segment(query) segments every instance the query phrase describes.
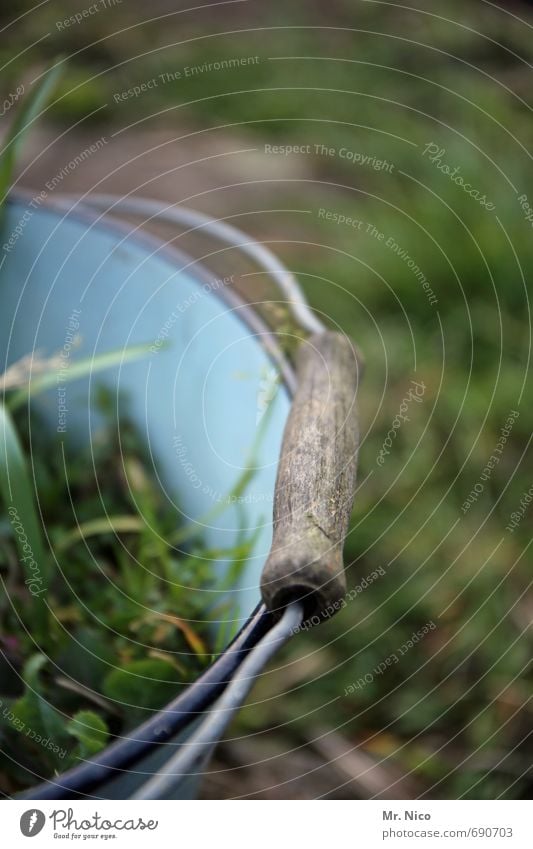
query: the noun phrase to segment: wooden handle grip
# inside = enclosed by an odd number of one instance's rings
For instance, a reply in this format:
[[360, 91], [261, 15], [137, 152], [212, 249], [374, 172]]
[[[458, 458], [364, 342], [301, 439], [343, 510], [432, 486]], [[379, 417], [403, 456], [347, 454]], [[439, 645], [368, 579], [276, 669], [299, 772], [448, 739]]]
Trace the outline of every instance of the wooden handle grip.
[[326, 331], [303, 342], [298, 353], [297, 370], [298, 386], [285, 428], [275, 490], [273, 544], [262, 573], [261, 588], [263, 600], [269, 609], [278, 613], [292, 600], [303, 601], [307, 616], [320, 613], [343, 597], [346, 591], [342, 552], [355, 494], [358, 435], [356, 392], [361, 369], [354, 345], [341, 333]]

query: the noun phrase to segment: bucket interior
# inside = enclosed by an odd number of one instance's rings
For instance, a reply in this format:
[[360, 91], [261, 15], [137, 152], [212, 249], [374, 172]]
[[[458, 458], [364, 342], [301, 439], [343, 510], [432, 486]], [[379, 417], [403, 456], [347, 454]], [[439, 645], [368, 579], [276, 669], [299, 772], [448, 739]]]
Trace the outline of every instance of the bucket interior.
[[[254, 536], [253, 549], [237, 585], [231, 589], [232, 611], [228, 636], [242, 624], [259, 600], [259, 576], [271, 542], [272, 497], [283, 428], [290, 405], [289, 394], [265, 342], [269, 332], [249, 323], [250, 307], [230, 297], [221, 281], [204, 271], [198, 263], [153, 239], [86, 213], [33, 205], [24, 198], [9, 203], [4, 228], [4, 260], [0, 273], [0, 343], [1, 369], [34, 351], [42, 357], [60, 356], [54, 387], [30, 398], [31, 409], [39, 412], [49, 430], [51, 449], [73, 451], [90, 441], [100, 424], [94, 401], [102, 385], [123, 402], [128, 417], [147, 446], [163, 492], [176, 511], [176, 524], [201, 521], [204, 541], [211, 549], [231, 549], [244, 529]], [[126, 352], [139, 345], [146, 347], [140, 356], [73, 381], [64, 379], [76, 361], [118, 350]], [[232, 490], [249, 465], [253, 470], [243, 490], [231, 499]], [[223, 557], [215, 566], [222, 579], [228, 564]]]

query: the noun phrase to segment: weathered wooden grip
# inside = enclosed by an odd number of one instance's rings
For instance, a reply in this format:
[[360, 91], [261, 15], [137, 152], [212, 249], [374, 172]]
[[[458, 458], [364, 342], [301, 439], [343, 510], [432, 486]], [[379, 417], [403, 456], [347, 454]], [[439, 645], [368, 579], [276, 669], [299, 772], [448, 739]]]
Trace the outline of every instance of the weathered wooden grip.
[[302, 600], [307, 616], [322, 612], [341, 599], [346, 591], [342, 552], [355, 494], [358, 435], [356, 396], [360, 367], [355, 348], [351, 341], [341, 333], [326, 331], [303, 342], [298, 353], [297, 369], [298, 385], [285, 428], [274, 496], [274, 526], [272, 547], [262, 573], [261, 590], [264, 602], [269, 609], [278, 613], [291, 601]]

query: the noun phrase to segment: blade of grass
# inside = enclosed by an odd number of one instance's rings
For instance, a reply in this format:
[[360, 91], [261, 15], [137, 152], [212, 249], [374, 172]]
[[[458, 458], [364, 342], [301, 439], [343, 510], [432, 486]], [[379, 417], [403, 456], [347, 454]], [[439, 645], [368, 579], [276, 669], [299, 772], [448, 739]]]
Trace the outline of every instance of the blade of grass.
[[[120, 364], [124, 364], [146, 355], [151, 345], [145, 343], [103, 353], [91, 358], [86, 358], [72, 362], [62, 375], [62, 382], [67, 383]], [[57, 369], [49, 372], [45, 372], [30, 380], [29, 385], [12, 393], [8, 398], [7, 406], [11, 412], [22, 405], [31, 393], [32, 397], [57, 385]]]
[[263, 416], [257, 429], [249, 454], [247, 463], [238, 477], [230, 491], [224, 499], [217, 503], [201, 517], [197, 520], [186, 524], [169, 537], [168, 543], [176, 547], [202, 533], [205, 526], [225, 512], [228, 508], [237, 504], [256, 474], [256, 460], [260, 446], [266, 432], [276, 400], [275, 396]]
[[0, 156], [0, 205], [2, 205], [10, 188], [17, 156], [28, 129], [41, 114], [55, 87], [63, 70], [61, 63], [57, 63], [47, 70], [26, 96], [17, 111], [6, 138], [3, 150]]
[[167, 613], [155, 611], [149, 617], [161, 619], [173, 625], [181, 631], [185, 638], [190, 648], [200, 657], [204, 658], [209, 655], [207, 648], [204, 642], [201, 638], [187, 622], [181, 618]]
[[87, 521], [72, 529], [59, 539], [55, 544], [55, 548], [56, 552], [63, 552], [75, 544], [90, 537], [111, 534], [117, 535], [121, 533], [138, 533], [143, 531], [145, 527], [145, 522], [137, 516], [129, 515], [120, 515], [116, 516], [108, 516]]
[[9, 516], [21, 560], [26, 573], [26, 584], [38, 591], [35, 595], [31, 592], [36, 625], [40, 629], [46, 627], [47, 610], [40, 596], [41, 591], [47, 589], [49, 578], [39, 519], [35, 504], [33, 488], [23, 451], [14, 425], [8, 410], [0, 403], [0, 492]]
[[260, 517], [258, 526], [247, 540], [241, 539], [233, 552], [234, 559], [223, 581], [219, 583], [218, 589], [228, 593], [228, 599], [220, 605], [221, 611], [219, 625], [212, 650], [216, 656], [224, 650], [238, 630], [239, 622], [239, 602], [233, 595], [229, 596], [231, 590], [237, 586], [262, 530], [262, 518]]

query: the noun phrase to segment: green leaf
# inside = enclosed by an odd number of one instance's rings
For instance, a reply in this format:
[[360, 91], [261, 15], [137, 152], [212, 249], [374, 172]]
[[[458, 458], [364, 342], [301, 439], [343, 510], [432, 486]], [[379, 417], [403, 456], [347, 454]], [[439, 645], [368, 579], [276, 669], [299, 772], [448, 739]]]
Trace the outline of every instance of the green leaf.
[[[64, 383], [71, 382], [86, 376], [94, 374], [114, 366], [124, 364], [146, 355], [149, 351], [150, 345], [146, 344], [133, 345], [124, 349], [113, 350], [93, 357], [72, 361], [62, 377]], [[19, 407], [27, 398], [29, 393], [33, 396], [54, 387], [57, 383], [57, 369], [40, 374], [29, 382], [29, 386], [12, 393], [9, 397], [7, 404], [8, 408], [12, 411]]]
[[0, 403], [0, 494], [6, 507], [12, 531], [26, 575], [26, 584], [31, 595], [36, 619], [35, 624], [40, 630], [46, 625], [47, 611], [41, 596], [48, 586], [47, 563], [41, 533], [41, 528], [34, 500], [34, 491], [21, 445], [9, 412]]
[[66, 726], [68, 733], [78, 740], [78, 747], [72, 754], [74, 758], [79, 758], [83, 759], [88, 758], [100, 751], [107, 745], [109, 734], [108, 728], [104, 720], [98, 715], [92, 711], [87, 710], [83, 710], [76, 713], [70, 722]]
[[55, 769], [61, 767], [61, 755], [60, 750], [66, 746], [68, 741], [65, 731], [64, 717], [39, 694], [43, 688], [38, 675], [48, 660], [43, 654], [35, 654], [25, 664], [22, 676], [26, 686], [24, 695], [11, 705], [11, 712], [14, 717], [12, 724], [24, 737], [35, 745], [42, 756], [48, 758], [53, 764]]
[[123, 668], [117, 668], [111, 671], [104, 680], [103, 691], [108, 697], [115, 700], [124, 707], [154, 709], [159, 709], [177, 694], [176, 684], [182, 679], [179, 673], [172, 664], [161, 659], [148, 659], [132, 661]]
[[63, 70], [63, 64], [59, 61], [44, 73], [40, 80], [33, 85], [30, 91], [25, 97], [16, 113], [15, 118], [6, 137], [3, 149], [0, 155], [0, 204], [3, 204], [11, 185], [13, 172], [18, 154], [26, 133], [30, 127], [43, 111]]

